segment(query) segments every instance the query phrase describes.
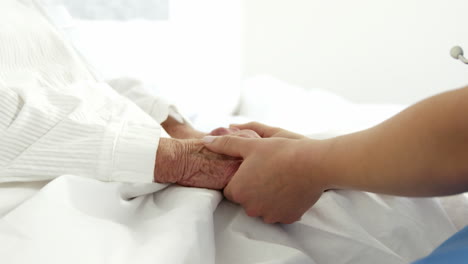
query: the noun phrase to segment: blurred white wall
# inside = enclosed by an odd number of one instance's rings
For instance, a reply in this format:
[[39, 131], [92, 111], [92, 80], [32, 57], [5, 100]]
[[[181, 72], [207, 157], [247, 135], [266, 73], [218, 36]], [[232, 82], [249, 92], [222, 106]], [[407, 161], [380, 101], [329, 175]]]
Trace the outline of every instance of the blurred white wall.
[[325, 1], [313, 0], [243, 0], [243, 73], [244, 79], [259, 74], [269, 74], [282, 80], [308, 88], [324, 88], [358, 102], [373, 102], [410, 103], [427, 96], [448, 89], [455, 88], [468, 84], [468, 67], [456, 61], [449, 56], [449, 49], [456, 44], [465, 47], [468, 54], [468, 1], [464, 0], [385, 0], [329, 0]]
[[128, 20], [138, 18], [142, 18], [152, 20], [167, 20], [169, 15], [169, 0], [140, 0], [136, 1], [120, 0], [60, 0], [67, 8], [73, 17], [82, 19], [99, 20], [107, 19], [108, 20]]
[[[115, 20], [77, 20], [78, 32], [75, 43], [91, 62], [101, 73], [105, 79], [124, 75], [135, 77], [144, 81], [164, 97], [173, 102], [190, 118], [202, 113], [209, 112], [232, 113], [237, 105], [240, 94], [241, 70], [241, 2], [237, 0], [170, 0], [168, 19], [164, 21], [142, 19], [121, 21]], [[144, 4], [133, 1], [133, 5]]]

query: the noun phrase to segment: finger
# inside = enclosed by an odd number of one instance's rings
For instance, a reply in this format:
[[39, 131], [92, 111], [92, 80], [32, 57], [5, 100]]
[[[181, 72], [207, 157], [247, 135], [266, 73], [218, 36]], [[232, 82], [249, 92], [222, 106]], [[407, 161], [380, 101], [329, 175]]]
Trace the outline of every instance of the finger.
[[242, 130], [232, 127], [228, 128], [222, 127], [220, 127], [213, 130], [209, 133], [209, 135], [216, 136], [220, 136], [234, 134]]
[[261, 215], [261, 214], [260, 210], [254, 207], [244, 207], [245, 213], [250, 217], [257, 217]]
[[209, 133], [209, 135], [216, 136], [220, 136], [230, 134], [232, 130], [228, 128], [220, 127], [218, 128], [217, 128], [213, 130]]
[[272, 216], [263, 216], [262, 219], [263, 217], [263, 222], [267, 224], [273, 224], [279, 222]]
[[227, 135], [229, 136], [220, 136], [222, 137], [214, 136], [206, 136], [203, 138], [203, 142], [206, 148], [216, 153], [223, 154], [235, 157], [244, 157], [245, 155], [252, 146], [249, 141], [250, 139], [242, 137], [233, 136]]
[[280, 128], [275, 127], [271, 127], [267, 125], [257, 122], [249, 122], [251, 123], [241, 124], [234, 124], [230, 125], [230, 127], [242, 129], [249, 129], [254, 131], [258, 134], [263, 138], [268, 137], [270, 137], [281, 130]]
[[226, 186], [223, 191], [224, 196], [230, 201], [241, 205], [244, 206], [244, 203], [248, 200], [248, 196], [245, 192], [245, 188], [243, 188], [242, 183], [237, 180], [238, 178], [236, 177], [241, 177], [243, 176], [239, 176], [239, 171], [235, 174], [231, 180]]
[[223, 193], [226, 198], [227, 199], [232, 202], [237, 203], [234, 199], [232, 189], [232, 184], [228, 183], [228, 184], [224, 189]]
[[245, 129], [243, 130], [239, 130], [233, 133], [233, 135], [241, 137], [250, 138], [260, 138], [260, 136], [254, 131], [249, 129]]

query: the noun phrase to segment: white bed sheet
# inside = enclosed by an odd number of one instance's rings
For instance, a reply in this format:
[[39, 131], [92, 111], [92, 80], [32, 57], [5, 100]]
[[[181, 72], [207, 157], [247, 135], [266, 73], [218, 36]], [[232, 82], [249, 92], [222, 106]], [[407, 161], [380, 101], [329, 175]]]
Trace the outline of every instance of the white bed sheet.
[[171, 186], [166, 188], [159, 184], [138, 184], [107, 183], [71, 176], [62, 176], [42, 187], [29, 184], [3, 186], [0, 193], [3, 201], [10, 201], [10, 207], [3, 207], [0, 223], [0, 241], [3, 263], [407, 263], [411, 260], [425, 255], [457, 230], [437, 199], [410, 199], [348, 191], [333, 191], [325, 193], [318, 203], [306, 213], [301, 221], [291, 225], [267, 225], [257, 218], [249, 218], [240, 207], [222, 199], [219, 192], [202, 189]]
[[[175, 185], [106, 183], [65, 174], [51, 182], [12, 184], [0, 184], [0, 255], [3, 263], [321, 263], [407, 263], [425, 255], [465, 224], [468, 218], [466, 214], [454, 214], [447, 209], [461, 207], [466, 210], [468, 204], [462, 196], [449, 200], [445, 199], [442, 207], [439, 199], [407, 198], [386, 196], [354, 191], [327, 191], [316, 205], [305, 214], [301, 221], [290, 225], [265, 225], [260, 219], [248, 217], [240, 207], [222, 199], [221, 192], [202, 189], [180, 187]], [[359, 111], [360, 107], [337, 97], [321, 91], [294, 91], [293, 87], [279, 83], [273, 84], [271, 79], [256, 79], [249, 83], [250, 88], [244, 92], [241, 113], [250, 116], [246, 118], [234, 117], [235, 121], [254, 119], [273, 122], [300, 132], [325, 137], [361, 128], [379, 121], [375, 114], [384, 108], [382, 118], [392, 112], [384, 106], [362, 106], [367, 110]], [[258, 96], [266, 86], [280, 95], [289, 94], [290, 102], [303, 102], [302, 108], [297, 104], [282, 104], [283, 111], [276, 111], [280, 102], [275, 93], [258, 101]], [[214, 116], [210, 118], [194, 120], [197, 127], [208, 129], [231, 122], [230, 118]], [[329, 121], [320, 127], [319, 120], [348, 119], [351, 107], [363, 116], [355, 117], [363, 122], [347, 122], [345, 127], [339, 122]], [[313, 117], [308, 111], [312, 101], [321, 103], [325, 108]], [[328, 111], [335, 113], [327, 118]], [[398, 112], [401, 107], [391, 108]], [[307, 122], [314, 125], [308, 127]]]

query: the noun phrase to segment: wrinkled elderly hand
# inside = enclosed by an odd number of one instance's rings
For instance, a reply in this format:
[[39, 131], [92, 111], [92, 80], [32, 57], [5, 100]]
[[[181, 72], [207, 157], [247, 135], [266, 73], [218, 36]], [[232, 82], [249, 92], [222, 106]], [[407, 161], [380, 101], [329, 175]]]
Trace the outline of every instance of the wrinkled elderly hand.
[[[230, 157], [225, 155], [215, 153], [205, 148], [201, 140], [195, 139], [177, 139], [161, 138], [157, 152], [154, 178], [156, 182], [163, 183], [176, 183], [185, 186], [215, 189], [223, 189], [240, 166], [242, 159]], [[219, 128], [211, 132], [225, 135], [228, 134], [242, 137], [259, 138], [258, 134], [251, 130]]]
[[201, 140], [195, 139], [178, 140], [178, 139], [161, 138], [156, 156], [155, 181], [161, 183], [176, 183], [185, 186], [198, 187], [214, 189], [220, 189], [224, 188], [241, 163], [241, 159], [233, 158], [219, 154], [215, 154], [204, 147]]

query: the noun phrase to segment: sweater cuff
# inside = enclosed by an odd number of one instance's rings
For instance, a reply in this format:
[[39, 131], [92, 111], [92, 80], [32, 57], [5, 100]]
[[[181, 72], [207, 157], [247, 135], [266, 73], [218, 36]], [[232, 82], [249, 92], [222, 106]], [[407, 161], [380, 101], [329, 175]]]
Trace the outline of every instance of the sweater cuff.
[[147, 183], [154, 182], [154, 172], [157, 150], [161, 133], [161, 127], [141, 124], [133, 125], [124, 124], [121, 132], [115, 140], [113, 150], [113, 161], [112, 171], [110, 174], [110, 181], [128, 182], [140, 182]]
[[149, 114], [154, 119], [159, 123], [161, 124], [162, 123], [170, 116], [176, 120], [178, 122], [182, 124], [187, 124], [191, 125], [190, 121], [182, 115], [179, 111], [176, 106], [170, 103], [164, 99], [159, 97], [155, 97], [154, 100], [152, 107]]
[[154, 97], [152, 105], [150, 111], [149, 110], [149, 115], [160, 124], [166, 120], [169, 114], [169, 108], [171, 104], [167, 101], [164, 99], [160, 97]]

